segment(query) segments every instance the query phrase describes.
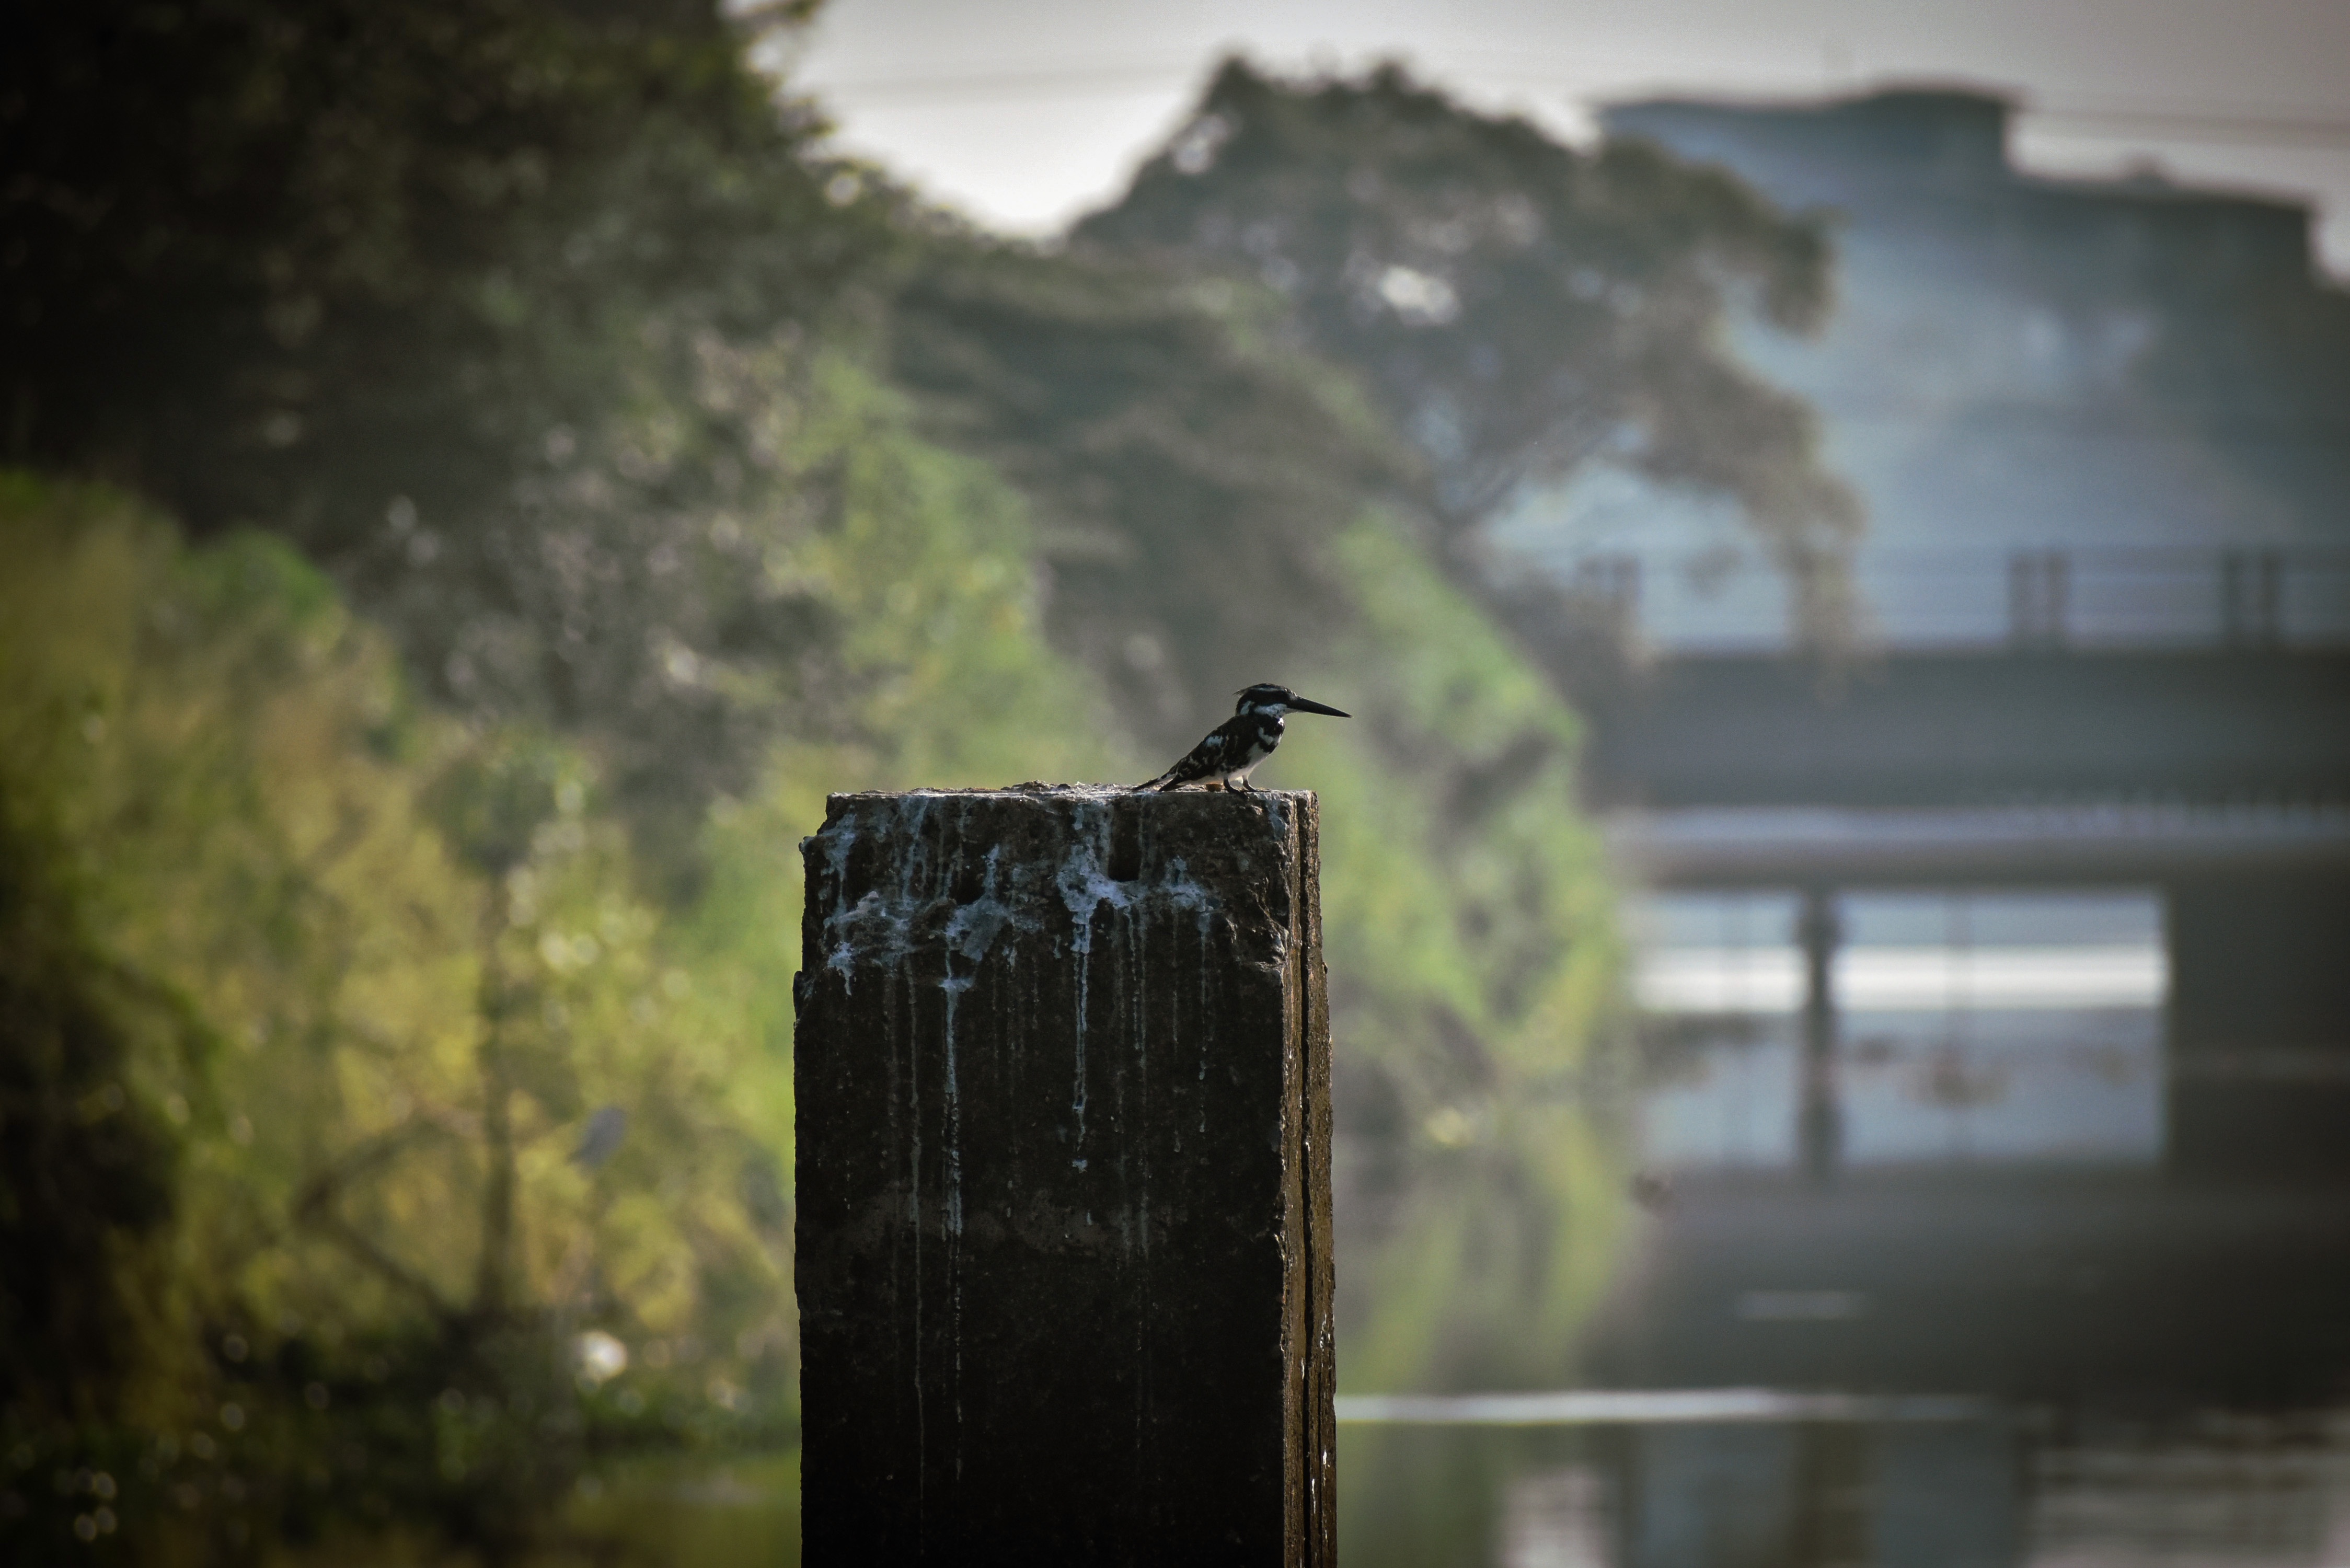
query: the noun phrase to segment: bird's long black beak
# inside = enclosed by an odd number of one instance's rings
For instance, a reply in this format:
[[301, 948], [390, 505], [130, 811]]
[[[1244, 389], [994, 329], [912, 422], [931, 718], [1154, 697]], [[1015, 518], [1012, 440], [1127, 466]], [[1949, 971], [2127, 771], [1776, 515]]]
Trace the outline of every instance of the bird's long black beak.
[[1305, 699], [1293, 696], [1285, 705], [1293, 711], [1302, 711], [1344, 718], [1352, 716], [1343, 711]]

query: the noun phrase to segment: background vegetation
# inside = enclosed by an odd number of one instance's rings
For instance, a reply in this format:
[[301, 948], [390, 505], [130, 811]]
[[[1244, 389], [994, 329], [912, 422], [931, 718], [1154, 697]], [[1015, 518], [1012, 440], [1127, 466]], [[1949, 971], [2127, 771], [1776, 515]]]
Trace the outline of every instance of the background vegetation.
[[[745, 66], [745, 38], [806, 10], [566, 0], [155, 0], [19, 11], [0, 57], [0, 345], [8, 471], [0, 496], [0, 1542], [11, 1555], [179, 1562], [676, 1552], [678, 1499], [728, 1463], [758, 1500], [739, 1528], [788, 1539], [795, 1428], [788, 1002], [800, 895], [795, 846], [834, 789], [1144, 776], [1198, 735], [1248, 680], [1280, 678], [1363, 717], [1291, 739], [1278, 771], [1321, 790], [1345, 1150], [1342, 1378], [1356, 1388], [1541, 1383], [1567, 1376], [1567, 1332], [1605, 1276], [1621, 1180], [1594, 1100], [1608, 1072], [1617, 950], [1602, 861], [1575, 806], [1565, 642], [1526, 635], [1572, 610], [1492, 571], [1477, 528], [1513, 493], [1604, 452], [1738, 500], [1833, 621], [1850, 503], [1813, 466], [1803, 411], [1731, 370], [1716, 340], [1728, 302], [1752, 293], [1791, 327], [1817, 318], [1825, 250], [1725, 181], [1625, 149], [1579, 155], [1383, 74], [1363, 82], [1280, 83], [1235, 65], [1125, 202], [1049, 251], [971, 233], [875, 171], [823, 156], [818, 118]], [[1406, 1478], [1364, 1474], [1349, 1508], [1396, 1508]]]

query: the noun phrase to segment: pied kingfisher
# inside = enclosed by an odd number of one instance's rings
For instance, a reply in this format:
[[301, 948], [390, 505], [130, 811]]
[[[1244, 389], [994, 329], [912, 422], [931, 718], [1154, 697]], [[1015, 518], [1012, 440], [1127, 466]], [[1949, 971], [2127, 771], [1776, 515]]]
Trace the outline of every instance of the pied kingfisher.
[[1137, 787], [1142, 790], [1159, 790], [1202, 783], [1220, 783], [1229, 790], [1255, 793], [1246, 775], [1275, 750], [1284, 733], [1285, 713], [1294, 711], [1346, 718], [1351, 716], [1342, 711], [1299, 697], [1279, 684], [1259, 683], [1241, 691], [1234, 715], [1213, 730], [1187, 754], [1159, 776]]

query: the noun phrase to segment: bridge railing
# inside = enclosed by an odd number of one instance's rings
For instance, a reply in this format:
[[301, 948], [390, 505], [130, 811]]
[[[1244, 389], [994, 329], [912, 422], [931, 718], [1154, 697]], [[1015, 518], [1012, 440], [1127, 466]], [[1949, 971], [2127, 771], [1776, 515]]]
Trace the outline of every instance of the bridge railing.
[[[2126, 648], [2335, 647], [2350, 644], [2350, 546], [2230, 547], [2103, 545], [2020, 549], [1892, 547], [1863, 551], [1854, 566], [1869, 636], [1895, 647]], [[1562, 576], [1578, 612], [1614, 632], [1666, 649], [1759, 650], [1785, 643], [1790, 586], [1759, 560], [1726, 567], [1720, 555], [1596, 550], [1569, 559]]]

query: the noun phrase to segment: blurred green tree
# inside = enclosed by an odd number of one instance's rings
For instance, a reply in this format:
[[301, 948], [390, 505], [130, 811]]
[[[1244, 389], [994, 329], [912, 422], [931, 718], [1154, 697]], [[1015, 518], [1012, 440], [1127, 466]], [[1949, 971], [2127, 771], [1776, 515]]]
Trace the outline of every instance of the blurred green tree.
[[1361, 716], [1347, 726], [1296, 726], [1263, 778], [1319, 790], [1340, 1120], [1349, 1148], [1342, 1376], [1357, 1388], [1564, 1378], [1573, 1324], [1595, 1296], [1615, 1246], [1617, 1147], [1591, 1111], [1618, 1010], [1621, 950], [1604, 856], [1573, 804], [1578, 725], [1552, 684], [1431, 550], [1425, 467], [1397, 447], [1354, 381], [1285, 341], [1281, 301], [1268, 290], [1100, 253], [1046, 254], [948, 227], [928, 235], [889, 313], [889, 369], [911, 391], [925, 431], [986, 459], [1026, 496], [1037, 517], [1055, 638], [1105, 679], [1149, 758], [1173, 754], [1229, 708], [1232, 686], [1276, 675]]
[[1731, 303], [1752, 302], [1763, 320], [1791, 331], [1815, 328], [1829, 302], [1829, 247], [1816, 223], [1783, 216], [1734, 179], [1634, 142], [1611, 142], [1587, 153], [1562, 146], [1523, 119], [1478, 115], [1388, 65], [1359, 81], [1282, 82], [1234, 58], [1216, 75], [1191, 119], [1137, 174], [1126, 196], [1072, 232], [1076, 246], [1145, 254], [1262, 283], [1288, 298], [1290, 324], [1305, 347], [1355, 370], [1428, 463], [1433, 508], [1456, 563], [1484, 580], [1472, 531], [1526, 486], [1555, 483], [1598, 461], [1731, 499], [1798, 590], [1798, 627], [1831, 643], [1851, 629], [1846, 562], [1862, 519], [1852, 493], [1819, 466], [1811, 410], [1743, 370], [1726, 344]]
[[803, 603], [743, 594], [727, 513], [757, 488], [770, 454], [743, 426], [711, 364], [733, 350], [803, 343], [890, 242], [881, 213], [804, 156], [817, 123], [746, 64], [745, 27], [796, 26], [807, 5], [765, 5], [730, 18], [714, 0], [598, 5], [545, 0], [433, 0], [393, 6], [308, 0], [145, 0], [10, 9], [0, 79], [11, 178], [0, 194], [0, 438], [13, 461], [122, 481], [167, 504], [201, 537], [244, 523], [293, 537], [393, 631], [428, 691], [475, 714], [598, 732], [619, 791], [683, 860], [702, 801], [748, 779], [768, 738], [761, 709], [662, 679], [686, 654], [764, 650], [783, 663], [825, 635]]
[[[759, 416], [788, 423], [795, 482], [821, 483], [828, 518], [811, 528], [795, 508], [743, 519], [744, 569], [824, 605], [857, 706], [783, 704], [797, 729], [708, 826], [720, 872], [683, 911], [646, 900], [627, 822], [589, 753], [528, 722], [466, 723], [412, 700], [390, 645], [283, 540], [239, 533], [191, 556], [118, 494], [0, 473], [0, 851], [1, 916], [33, 934], [0, 972], [0, 1081], [12, 1086], [5, 1166], [0, 1433], [42, 1465], [125, 1477], [103, 1506], [141, 1538], [301, 1539], [405, 1521], [494, 1551], [516, 1547], [593, 1452], [646, 1443], [789, 1441], [795, 1423], [795, 1336], [789, 1307], [789, 973], [796, 962], [796, 841], [831, 788], [1003, 780], [1009, 769], [1076, 772], [1099, 753], [1081, 713], [1089, 690], [1044, 643], [1024, 512], [985, 468], [913, 441], [894, 397], [832, 358]], [[97, 1504], [8, 1489], [44, 1502], [14, 1538], [58, 1541]]]
[[1304, 351], [1282, 296], [1256, 280], [1203, 274], [1193, 260], [1083, 246], [1050, 253], [937, 223], [914, 250], [887, 315], [888, 369], [911, 394], [924, 432], [984, 459], [1022, 493], [1036, 517], [1053, 634], [1110, 687], [1120, 720], [1155, 766], [1229, 711], [1232, 687], [1276, 677], [1358, 713], [1350, 725], [1295, 728], [1263, 778], [1320, 791], [1341, 1129], [1347, 1142], [1342, 1373], [1351, 1389], [1565, 1378], [1573, 1325], [1600, 1287], [1617, 1237], [1617, 1146], [1593, 1109], [1619, 1013], [1620, 941], [1601, 846], [1573, 807], [1578, 724], [1555, 688], [1444, 555], [1428, 460], [1399, 442], [1358, 377]]
[[986, 460], [1022, 492], [1037, 519], [1055, 638], [1110, 685], [1126, 724], [1156, 752], [1187, 747], [1204, 725], [1230, 714], [1232, 691], [1278, 671], [1312, 668], [1354, 608], [1332, 542], [1369, 506], [1412, 499], [1416, 468], [1395, 460], [1379, 421], [1347, 379], [1281, 344], [1270, 297], [1197, 283], [1162, 267], [1107, 258], [1058, 256], [953, 228], [928, 236], [889, 304], [889, 375], [913, 394], [927, 432]]
[[[1473, 390], [1478, 356], [1398, 317], [1352, 345], [1307, 333], [1283, 281], [1205, 272], [1184, 249], [1095, 237], [1058, 255], [960, 230], [872, 171], [816, 158], [807, 110], [776, 103], [715, 4], [439, 0], [390, 9], [287, 0], [161, 0], [11, 14], [0, 106], [23, 174], [0, 194], [0, 354], [11, 450], [40, 470], [118, 475], [189, 518], [192, 553], [112, 491], [11, 479], [0, 490], [0, 920], [30, 936], [0, 961], [0, 1057], [9, 1320], [39, 1338], [0, 1351], [16, 1469], [142, 1476], [105, 1508], [178, 1520], [227, 1553], [234, 1530], [316, 1542], [400, 1525], [509, 1551], [597, 1451], [793, 1433], [788, 1043], [800, 890], [795, 844], [831, 790], [1148, 773], [1255, 679], [1284, 678], [1364, 713], [1355, 726], [1293, 735], [1272, 776], [1322, 786], [1350, 1128], [1440, 1182], [1378, 1220], [1348, 1323], [1350, 1375], [1396, 1386], [1553, 1375], [1613, 1239], [1608, 1147], [1583, 1100], [1615, 1002], [1616, 940], [1597, 846], [1571, 807], [1575, 720], [1462, 583], [1469, 475], [1573, 456], [1487, 408], [1473, 462], [1392, 438], [1412, 354]], [[1712, 292], [1779, 276], [1795, 320], [1817, 257], [1729, 189], [1596, 166], [1397, 87], [1378, 89], [1463, 142], [1482, 202], [1513, 213], [1485, 141], [1518, 148], [1503, 173], [1579, 171], [1568, 217], [1669, 262], [1672, 298], [1587, 335], [1648, 379], [1544, 415], [1671, 433], [1669, 369], [1708, 386]], [[1749, 483], [1801, 444], [1767, 394], [1731, 385], [1719, 407], [1757, 413]], [[25, 1528], [97, 1520], [95, 1493], [75, 1492]], [[1318, 130], [1295, 150], [1306, 185], [1334, 171]], [[1564, 310], [1552, 253], [1523, 308]], [[1312, 95], [1259, 83], [1312, 130]]]

